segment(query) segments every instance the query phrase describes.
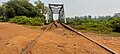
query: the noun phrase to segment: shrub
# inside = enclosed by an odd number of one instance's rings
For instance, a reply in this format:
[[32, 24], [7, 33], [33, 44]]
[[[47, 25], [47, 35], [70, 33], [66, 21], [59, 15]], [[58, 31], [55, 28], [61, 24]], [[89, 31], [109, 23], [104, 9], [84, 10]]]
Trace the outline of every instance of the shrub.
[[120, 17], [116, 18], [113, 18], [109, 20], [109, 26], [112, 27], [114, 32], [120, 32]]
[[9, 22], [13, 23], [22, 24], [31, 25], [35, 26], [39, 26], [44, 25], [44, 19], [39, 17], [33, 18], [29, 18], [25, 16], [17, 16], [15, 17], [10, 19]]
[[83, 30], [96, 31], [103, 33], [107, 33], [112, 32], [113, 29], [109, 26], [111, 24], [107, 21], [95, 20], [90, 19], [92, 20], [85, 20], [73, 21], [73, 23], [69, 24], [74, 28]]
[[0, 18], [0, 22], [2, 22], [2, 18]]

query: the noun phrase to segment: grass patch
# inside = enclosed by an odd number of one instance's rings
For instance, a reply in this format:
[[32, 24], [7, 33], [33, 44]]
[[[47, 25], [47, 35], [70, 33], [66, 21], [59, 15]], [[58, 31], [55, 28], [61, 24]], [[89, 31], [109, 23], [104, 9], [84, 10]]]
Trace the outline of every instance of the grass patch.
[[110, 36], [115, 37], [120, 37], [120, 33], [115, 32], [111, 32], [110, 34], [109, 32]]
[[47, 26], [46, 25], [42, 26], [37, 26], [27, 25], [23, 25], [23, 27], [31, 29], [41, 30], [45, 30]]
[[102, 34], [106, 34], [110, 36], [111, 37], [120, 37], [120, 33], [114, 32], [103, 32], [90, 30], [85, 30], [75, 29], [78, 31], [85, 33], [91, 33]]
[[43, 26], [34, 26], [28, 25], [24, 25], [25, 28], [34, 29], [39, 29]]

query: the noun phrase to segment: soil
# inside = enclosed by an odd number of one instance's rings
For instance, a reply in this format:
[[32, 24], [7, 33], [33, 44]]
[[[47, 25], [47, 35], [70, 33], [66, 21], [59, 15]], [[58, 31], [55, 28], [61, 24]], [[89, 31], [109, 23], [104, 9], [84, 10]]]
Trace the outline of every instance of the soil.
[[88, 36], [93, 39], [100, 43], [101, 44], [102, 44], [111, 49], [115, 51], [119, 54], [120, 54], [120, 37], [109, 37], [112, 35], [106, 34], [99, 34], [87, 32], [81, 32], [85, 35]]
[[[54, 26], [48, 31], [40, 37], [40, 39], [36, 42], [35, 46], [32, 47], [29, 53], [30, 54], [108, 54], [110, 53], [106, 51], [100, 47], [93, 43], [87, 40], [79, 35], [68, 30], [67, 30], [61, 26], [59, 25], [61, 27], [57, 27], [57, 28]], [[4, 23], [0, 22], [0, 54], [19, 54], [34, 40], [39, 34], [43, 32], [43, 29], [31, 29], [27, 28], [22, 25], [20, 25], [9, 23]], [[87, 35], [88, 36], [110, 48], [118, 52], [119, 54], [120, 52], [120, 43], [119, 45], [120, 41], [119, 42], [120, 38], [118, 37], [111, 37], [108, 35], [104, 35], [92, 33], [83, 32], [83, 34]]]
[[66, 29], [59, 24], [58, 23], [59, 27], [56, 28], [54, 25], [51, 29], [41, 36], [41, 37], [37, 42], [33, 48], [31, 49], [29, 53], [32, 54], [49, 54], [47, 53], [52, 54], [111, 54], [105, 50], [92, 42], [73, 32], [69, 30]]
[[27, 45], [28, 44], [40, 33], [40, 29], [39, 31], [37, 30], [24, 28], [22, 25], [18, 25], [9, 23], [0, 23], [0, 54], [20, 54], [21, 52]]

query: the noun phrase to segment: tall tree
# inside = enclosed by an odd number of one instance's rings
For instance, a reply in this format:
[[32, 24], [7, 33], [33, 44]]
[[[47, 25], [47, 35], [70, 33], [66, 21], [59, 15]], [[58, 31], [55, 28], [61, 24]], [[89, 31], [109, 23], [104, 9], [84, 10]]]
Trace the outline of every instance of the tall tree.
[[34, 3], [36, 4], [36, 8], [38, 9], [39, 13], [46, 14], [48, 9], [49, 8], [45, 6], [44, 3], [43, 3], [39, 0], [38, 0]]
[[93, 17], [90, 15], [88, 15], [88, 18], [91, 19]]
[[115, 12], [114, 17], [120, 17], [120, 13], [116, 13]]
[[29, 4], [29, 0], [11, 0], [3, 4], [5, 7], [6, 8], [5, 13], [8, 18], [11, 18], [15, 16], [21, 16], [34, 17], [36, 16], [37, 12], [34, 6], [30, 3]]
[[44, 7], [44, 3], [43, 3], [39, 0], [38, 0], [34, 3], [36, 4], [36, 8], [38, 9], [40, 13], [44, 13], [44, 9], [43, 11]]
[[0, 16], [2, 16], [4, 11], [1, 5], [0, 7]]

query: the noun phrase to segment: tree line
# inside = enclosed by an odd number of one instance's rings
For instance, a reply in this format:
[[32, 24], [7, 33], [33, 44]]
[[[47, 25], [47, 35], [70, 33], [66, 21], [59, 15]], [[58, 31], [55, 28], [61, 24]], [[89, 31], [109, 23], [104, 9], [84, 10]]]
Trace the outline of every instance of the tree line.
[[106, 33], [116, 32], [120, 33], [120, 14], [119, 13], [115, 13], [115, 15], [113, 16], [100, 16], [97, 18], [93, 18], [89, 16], [91, 15], [87, 16], [80, 17], [76, 16], [71, 18], [69, 16], [67, 19], [67, 24], [74, 28], [82, 30], [95, 31], [93, 32]]
[[35, 5], [32, 4], [28, 1], [30, 0], [10, 0], [7, 2], [3, 3], [0, 7], [0, 16], [4, 17], [2, 18], [8, 18], [6, 19], [12, 18], [16, 16], [21, 16], [34, 17], [44, 17], [43, 13], [44, 14], [47, 10], [47, 7], [43, 4], [45, 3], [43, 3], [39, 0], [34, 2]]
[[29, 0], [10, 0], [4, 3], [0, 6], [0, 21], [5, 21], [13, 23], [22, 24], [32, 25], [35, 26], [44, 25], [45, 24], [44, 21], [45, 23], [45, 18], [44, 14], [47, 14], [45, 13], [49, 10], [48, 9], [44, 4], [44, 3], [39, 0], [35, 1], [34, 4], [30, 3]]

